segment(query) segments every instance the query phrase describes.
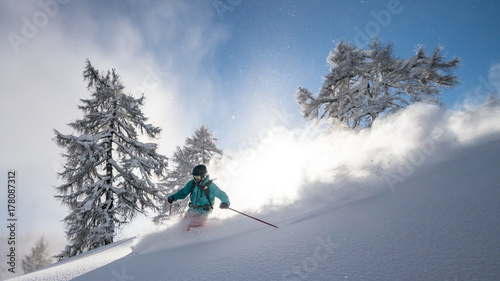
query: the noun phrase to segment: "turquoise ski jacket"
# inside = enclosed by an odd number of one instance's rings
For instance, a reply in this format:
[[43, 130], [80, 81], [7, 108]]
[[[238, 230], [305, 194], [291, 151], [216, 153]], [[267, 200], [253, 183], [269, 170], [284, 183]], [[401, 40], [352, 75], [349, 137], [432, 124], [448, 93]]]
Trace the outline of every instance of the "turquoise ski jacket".
[[[209, 202], [206, 197], [205, 192], [200, 189], [209, 181], [208, 175], [205, 180], [201, 183], [197, 183], [193, 180], [189, 181], [183, 188], [173, 195], [175, 201], [186, 198], [191, 192], [192, 186], [194, 182], [194, 188], [190, 198], [190, 207], [195, 209], [204, 207], [209, 206]], [[220, 199], [221, 202], [224, 202], [230, 205], [229, 199], [226, 193], [219, 188], [215, 183], [211, 182], [209, 186], [208, 185], [210, 201], [213, 205], [216, 197]]]

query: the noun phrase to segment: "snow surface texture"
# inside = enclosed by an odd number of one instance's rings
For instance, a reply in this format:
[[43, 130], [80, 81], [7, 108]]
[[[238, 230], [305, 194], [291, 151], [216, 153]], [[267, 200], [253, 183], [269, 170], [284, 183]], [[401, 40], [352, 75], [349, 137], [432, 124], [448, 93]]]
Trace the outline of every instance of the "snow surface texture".
[[[327, 137], [305, 131], [287, 132], [288, 139], [277, 137], [282, 128], [273, 129], [274, 136], [257, 149], [252, 160], [238, 161], [243, 173], [230, 175], [226, 189], [232, 200], [232, 207], [279, 226], [278, 230], [227, 210], [215, 210], [206, 227], [185, 232], [181, 221], [174, 219], [158, 229], [137, 229], [138, 236], [70, 259], [50, 267], [12, 280], [441, 280], [500, 280], [500, 151], [500, 115], [498, 107], [491, 105], [466, 113], [443, 111], [434, 106], [416, 105], [399, 114], [375, 124], [372, 130], [359, 133], [339, 132]], [[280, 161], [292, 174], [279, 180], [288, 188], [282, 193], [275, 173], [269, 178], [260, 165], [283, 152], [275, 143], [279, 141], [296, 155], [295, 161]], [[246, 181], [236, 190], [237, 178], [252, 181], [244, 175], [249, 172], [271, 191], [254, 184], [257, 197], [247, 190]], [[252, 198], [268, 198], [246, 202], [240, 192]]]

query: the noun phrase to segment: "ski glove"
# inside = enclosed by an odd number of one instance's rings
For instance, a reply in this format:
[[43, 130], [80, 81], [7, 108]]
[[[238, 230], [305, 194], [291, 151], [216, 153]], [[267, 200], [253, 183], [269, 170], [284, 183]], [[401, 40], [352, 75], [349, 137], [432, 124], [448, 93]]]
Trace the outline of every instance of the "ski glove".
[[223, 209], [227, 209], [229, 207], [228, 203], [224, 202], [223, 201], [220, 205], [220, 208]]
[[169, 204], [170, 203], [173, 203], [175, 199], [174, 198], [173, 196], [169, 196], [167, 200]]

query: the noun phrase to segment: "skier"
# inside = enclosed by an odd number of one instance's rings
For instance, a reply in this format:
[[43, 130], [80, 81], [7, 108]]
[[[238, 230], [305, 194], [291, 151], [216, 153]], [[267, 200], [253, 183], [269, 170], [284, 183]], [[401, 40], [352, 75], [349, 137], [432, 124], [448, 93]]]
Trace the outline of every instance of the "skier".
[[220, 208], [225, 209], [229, 208], [230, 201], [226, 193], [223, 191], [214, 183], [209, 178], [207, 167], [204, 165], [198, 165], [193, 168], [192, 176], [193, 174], [193, 180], [191, 180], [181, 189], [176, 193], [168, 197], [168, 203], [172, 203], [179, 199], [183, 199], [189, 195], [190, 195], [190, 199], [189, 208], [184, 218], [187, 222], [187, 230], [189, 231], [190, 228], [203, 226], [208, 216], [213, 209], [213, 205], [215, 197], [219, 198], [221, 201]]

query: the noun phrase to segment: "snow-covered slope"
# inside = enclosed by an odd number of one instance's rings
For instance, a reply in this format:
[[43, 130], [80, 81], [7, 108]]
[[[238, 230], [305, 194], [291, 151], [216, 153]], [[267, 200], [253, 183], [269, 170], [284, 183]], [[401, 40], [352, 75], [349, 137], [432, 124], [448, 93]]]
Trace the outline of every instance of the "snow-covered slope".
[[136, 246], [139, 252], [122, 255], [130, 251], [129, 240], [116, 243], [112, 246], [95, 251], [33, 274], [26, 275], [14, 280], [68, 280], [74, 277], [79, 280], [320, 280], [500, 280], [500, 142], [496, 141], [483, 146], [463, 151], [453, 160], [430, 167], [391, 191], [338, 208], [325, 206], [305, 213], [298, 207], [260, 215], [281, 227], [276, 229], [257, 223], [245, 217], [234, 217], [219, 221], [214, 221], [205, 229], [184, 234], [178, 226], [145, 237]]
[[450, 143], [436, 144], [424, 165], [416, 165], [410, 174], [374, 178], [347, 178], [336, 183], [344, 188], [325, 183], [312, 183], [300, 190], [297, 201], [288, 205], [263, 207], [261, 213], [253, 210], [250, 214], [280, 226], [276, 229], [239, 215], [226, 217], [214, 215], [205, 228], [188, 232], [183, 231], [181, 223], [172, 221], [162, 229], [111, 245], [68, 260], [62, 263], [12, 280], [279, 280], [500, 280], [500, 138], [498, 134], [483, 134], [479, 141], [458, 146]]

